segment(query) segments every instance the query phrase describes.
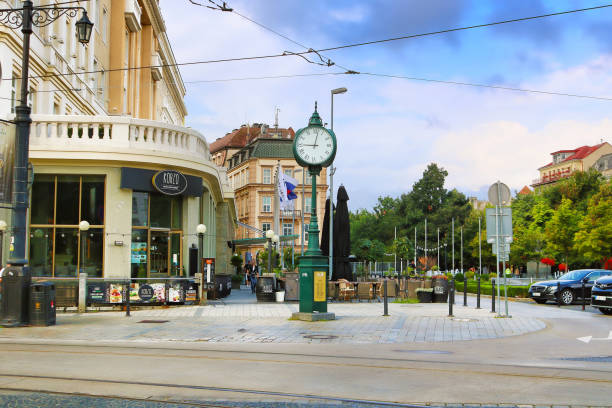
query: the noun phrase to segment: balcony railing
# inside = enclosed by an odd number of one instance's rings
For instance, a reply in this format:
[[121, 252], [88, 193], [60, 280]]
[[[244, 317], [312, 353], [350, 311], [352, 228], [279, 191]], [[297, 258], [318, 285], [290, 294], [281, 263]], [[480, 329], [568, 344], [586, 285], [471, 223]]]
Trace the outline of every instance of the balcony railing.
[[568, 169], [565, 170], [561, 171], [553, 174], [544, 176], [538, 179], [534, 179], [531, 186], [535, 186], [545, 184], [552, 183], [568, 177], [573, 173]]
[[192, 157], [207, 161], [211, 161], [209, 147], [203, 135], [193, 129], [157, 121], [145, 120], [119, 116], [43, 115], [32, 115], [30, 146], [31, 150], [73, 150], [77, 148], [91, 150], [110, 150], [115, 152], [126, 151], [133, 152], [138, 149], [169, 153], [176, 155]]

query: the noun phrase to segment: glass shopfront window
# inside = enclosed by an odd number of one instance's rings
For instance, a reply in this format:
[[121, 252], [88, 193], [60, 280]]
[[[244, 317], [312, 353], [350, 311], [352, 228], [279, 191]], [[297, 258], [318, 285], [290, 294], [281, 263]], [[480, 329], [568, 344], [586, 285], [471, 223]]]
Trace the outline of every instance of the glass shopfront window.
[[[33, 276], [77, 277], [79, 266], [91, 277], [103, 277], [104, 228], [105, 177], [95, 175], [87, 176], [65, 175], [35, 175], [33, 184], [30, 214], [30, 250], [29, 259]], [[81, 235], [78, 225], [83, 220], [90, 222], [90, 229]]]
[[154, 277], [181, 276], [183, 272], [182, 263], [182, 227], [183, 201], [182, 197], [169, 196], [155, 193], [138, 192], [134, 191], [132, 199], [132, 213], [131, 276], [135, 278]]
[[76, 277], [79, 251], [79, 236], [78, 229], [72, 228], [57, 228], [55, 236], [55, 248], [54, 265], [55, 277]]
[[80, 176], [57, 176], [57, 181], [56, 210], [56, 224], [61, 225], [78, 225], [81, 220], [79, 217]]
[[53, 236], [54, 232], [52, 228], [32, 228], [30, 235], [30, 267], [32, 276], [48, 276], [52, 275], [53, 251], [54, 246], [53, 243], [54, 239]]
[[149, 198], [148, 193], [137, 192], [133, 192], [132, 203], [132, 226], [148, 226], [148, 208]]

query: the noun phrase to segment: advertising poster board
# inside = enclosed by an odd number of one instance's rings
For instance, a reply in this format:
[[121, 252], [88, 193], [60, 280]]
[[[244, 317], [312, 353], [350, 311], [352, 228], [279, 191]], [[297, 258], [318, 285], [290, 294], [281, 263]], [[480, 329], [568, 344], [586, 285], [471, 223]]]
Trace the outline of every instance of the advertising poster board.
[[108, 300], [109, 298], [109, 303], [114, 304], [115, 304], [123, 303], [123, 285], [119, 284], [110, 284], [109, 287], [109, 293]]
[[141, 302], [142, 300], [139, 295], [139, 290], [140, 284], [138, 283], [131, 283], [130, 286], [130, 302]]
[[88, 285], [88, 303], [108, 303], [107, 296], [107, 284], [103, 283], [98, 284]]
[[166, 285], [163, 283], [153, 283], [149, 285], [153, 288], [154, 293], [152, 299], [151, 297], [151, 302], [158, 302], [162, 303], [166, 301]]
[[135, 264], [146, 263], [147, 261], [147, 242], [131, 242], [131, 263]]
[[13, 181], [15, 146], [15, 125], [0, 122], [0, 203], [10, 204], [12, 203]]
[[183, 291], [182, 284], [179, 282], [174, 282], [169, 285], [168, 292], [168, 302], [171, 303], [178, 303], [183, 301]]

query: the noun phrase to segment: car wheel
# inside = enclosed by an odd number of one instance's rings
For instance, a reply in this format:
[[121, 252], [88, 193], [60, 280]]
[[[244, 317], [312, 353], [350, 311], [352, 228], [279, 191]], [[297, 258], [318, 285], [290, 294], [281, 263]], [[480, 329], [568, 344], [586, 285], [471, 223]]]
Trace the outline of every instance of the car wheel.
[[599, 308], [599, 309], [603, 314], [608, 315], [612, 315], [612, 309], [608, 308]]
[[569, 289], [565, 289], [561, 292], [560, 296], [561, 302], [564, 305], [571, 305], [574, 300], [574, 296], [573, 292]]
[[546, 299], [534, 299], [535, 302], [539, 304], [544, 304], [546, 303]]

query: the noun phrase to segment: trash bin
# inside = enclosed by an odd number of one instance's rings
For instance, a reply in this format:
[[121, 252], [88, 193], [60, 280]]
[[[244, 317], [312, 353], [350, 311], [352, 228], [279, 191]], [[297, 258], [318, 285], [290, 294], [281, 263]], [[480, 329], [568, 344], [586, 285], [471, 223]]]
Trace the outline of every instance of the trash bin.
[[258, 278], [256, 286], [256, 297], [257, 301], [276, 302], [275, 290], [276, 284], [275, 277], [269, 276], [263, 276]]
[[31, 285], [30, 298], [30, 324], [34, 326], [46, 326], [55, 325], [56, 321], [55, 290], [55, 285], [50, 282], [38, 282]]
[[10, 266], [4, 269], [2, 274], [1, 291], [2, 295], [0, 311], [0, 325], [9, 326], [13, 326], [24, 325], [28, 323], [29, 291], [31, 280], [30, 272], [28, 267]]

